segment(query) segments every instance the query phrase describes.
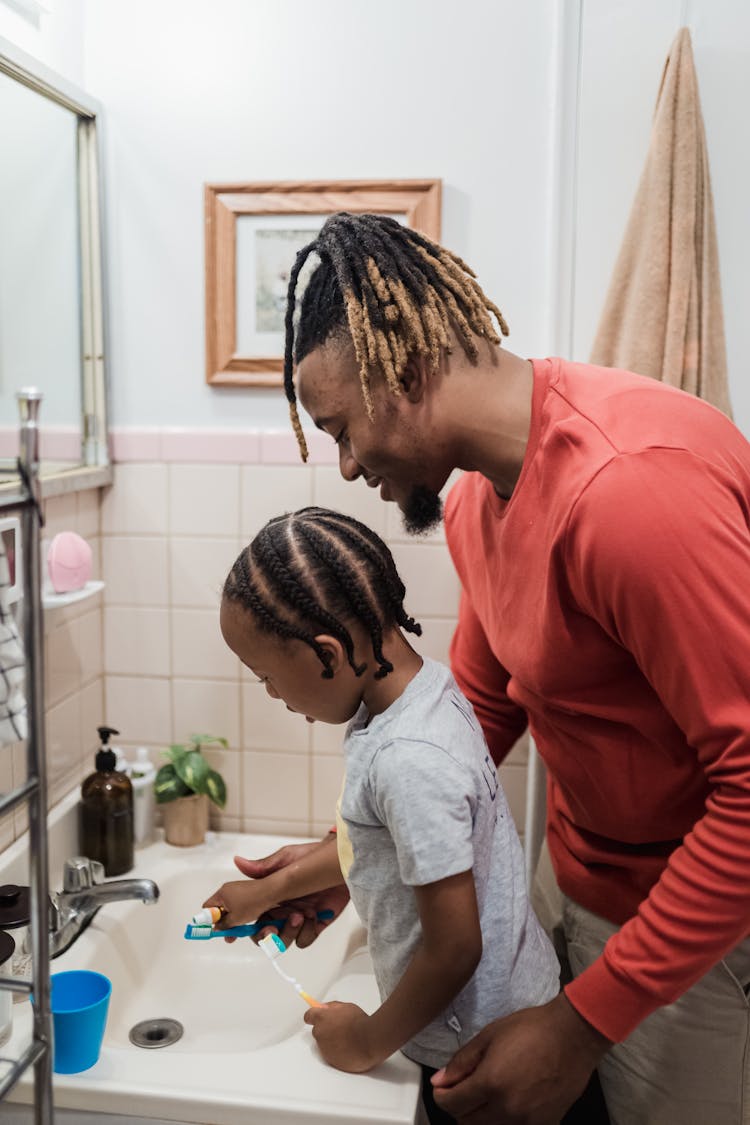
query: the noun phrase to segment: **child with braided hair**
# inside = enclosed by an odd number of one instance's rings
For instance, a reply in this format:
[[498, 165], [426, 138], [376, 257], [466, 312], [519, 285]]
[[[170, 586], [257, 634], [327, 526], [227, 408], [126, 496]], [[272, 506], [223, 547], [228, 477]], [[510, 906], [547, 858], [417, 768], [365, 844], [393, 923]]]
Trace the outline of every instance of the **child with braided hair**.
[[203, 905], [223, 908], [222, 927], [257, 920], [275, 907], [346, 882], [355, 908], [365, 924], [382, 1006], [370, 1016], [354, 1004], [331, 1002], [304, 1014], [325, 1059], [336, 1068], [352, 1072], [368, 1071], [399, 1049], [423, 1066], [425, 1103], [431, 1122], [453, 1122], [432, 1100], [430, 1076], [493, 1017], [546, 1003], [559, 992], [559, 967], [551, 945], [528, 902], [520, 842], [478, 722], [447, 668], [416, 653], [404, 635], [422, 630], [403, 608], [404, 588], [388, 548], [372, 530], [350, 517], [320, 508], [308, 508], [271, 520], [237, 559], [224, 585], [220, 625], [227, 644], [264, 684], [269, 695], [312, 720], [348, 725], [344, 742], [346, 773], [337, 811], [337, 832], [295, 862], [261, 879], [225, 882]]

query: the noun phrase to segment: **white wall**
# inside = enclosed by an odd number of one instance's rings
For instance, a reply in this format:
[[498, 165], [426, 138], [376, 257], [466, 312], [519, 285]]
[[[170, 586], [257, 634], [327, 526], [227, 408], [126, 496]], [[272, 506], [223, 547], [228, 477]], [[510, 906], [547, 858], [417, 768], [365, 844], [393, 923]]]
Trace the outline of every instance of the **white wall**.
[[[555, 71], [557, 37], [570, 27], [579, 6], [572, 0], [382, 0], [376, 5], [336, 0], [50, 0], [37, 28], [0, 0], [0, 32], [98, 97], [106, 106], [113, 423], [118, 426], [177, 425], [287, 427], [281, 392], [210, 389], [204, 384], [204, 326], [202, 185], [206, 181], [227, 180], [442, 176], [445, 185], [443, 241], [468, 259], [511, 323], [510, 348], [528, 356], [567, 348], [568, 334], [555, 329], [555, 304], [561, 299], [556, 270], [560, 229], [570, 217], [576, 238], [571, 356], [586, 359], [647, 148], [651, 116], [664, 60], [677, 28], [686, 21], [691, 28], [707, 132], [717, 220], [732, 394], [737, 422], [750, 433], [750, 380], [745, 378], [743, 318], [750, 296], [749, 148], [741, 114], [750, 101], [750, 7], [741, 0], [587, 0], [584, 5], [579, 164], [575, 215], [556, 216], [554, 132], [559, 102]], [[570, 79], [576, 53], [566, 56]], [[573, 167], [569, 145], [563, 167]]]
[[21, 0], [0, 0], [0, 37], [5, 38], [18, 47], [79, 86], [84, 86], [83, 31], [85, 0], [43, 0], [44, 10], [35, 11], [33, 3], [28, 9]]
[[113, 424], [288, 426], [283, 392], [213, 389], [204, 384], [204, 318], [202, 184], [207, 181], [411, 177], [444, 178], [443, 242], [466, 257], [509, 320], [511, 349], [531, 353], [545, 348], [546, 218], [552, 89], [553, 0], [466, 0], [380, 0], [376, 5], [340, 0], [264, 2], [260, 0], [89, 0], [86, 23], [86, 86], [105, 106], [108, 124], [108, 171], [112, 332]]
[[652, 117], [663, 66], [676, 31], [683, 25], [690, 27], [708, 145], [717, 228], [731, 395], [736, 423], [750, 436], [750, 381], [745, 346], [745, 325], [750, 296], [750, 210], [750, 146], [745, 116], [750, 100], [750, 6], [741, 0], [588, 0], [584, 3], [578, 182], [573, 358], [587, 360], [602, 305], [646, 155]]

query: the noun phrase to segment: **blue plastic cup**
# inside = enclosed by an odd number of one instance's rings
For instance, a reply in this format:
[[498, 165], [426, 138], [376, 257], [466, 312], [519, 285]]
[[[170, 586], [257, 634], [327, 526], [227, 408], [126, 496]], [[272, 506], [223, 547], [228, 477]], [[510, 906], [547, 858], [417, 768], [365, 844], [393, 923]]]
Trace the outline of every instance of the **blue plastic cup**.
[[97, 972], [84, 970], [72, 970], [55, 973], [51, 977], [51, 1008], [53, 1020], [53, 1071], [60, 1074], [77, 1073], [91, 1068], [98, 1060], [104, 1035], [112, 986], [109, 978]]

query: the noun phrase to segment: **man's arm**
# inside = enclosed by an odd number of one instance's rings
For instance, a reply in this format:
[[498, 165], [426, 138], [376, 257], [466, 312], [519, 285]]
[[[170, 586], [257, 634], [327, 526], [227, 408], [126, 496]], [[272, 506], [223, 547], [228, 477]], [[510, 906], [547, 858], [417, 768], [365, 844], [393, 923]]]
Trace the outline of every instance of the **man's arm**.
[[526, 713], [507, 697], [509, 674], [492, 653], [482, 626], [470, 603], [466, 591], [461, 591], [458, 621], [450, 646], [451, 669], [460, 688], [472, 704], [482, 728], [495, 764], [499, 765], [528, 726]]
[[608, 942], [602, 956], [565, 989], [569, 1000], [587, 1021], [612, 1040], [623, 1040], [652, 1010], [674, 1001], [747, 935], [750, 928], [750, 637], [750, 600], [747, 595], [747, 576], [750, 572], [750, 539], [744, 498], [712, 467], [685, 450], [660, 449], [619, 457], [590, 484], [572, 517], [568, 537], [567, 573], [579, 608], [601, 624], [628, 651], [684, 737], [686, 762], [705, 775], [707, 794], [704, 813], [670, 857], [665, 870], [638, 911]]
[[324, 842], [290, 858], [289, 862], [262, 878], [236, 880], [225, 883], [204, 902], [203, 906], [220, 906], [225, 912], [217, 928], [226, 928], [255, 920], [274, 907], [333, 887], [343, 881], [334, 836], [333, 843]]

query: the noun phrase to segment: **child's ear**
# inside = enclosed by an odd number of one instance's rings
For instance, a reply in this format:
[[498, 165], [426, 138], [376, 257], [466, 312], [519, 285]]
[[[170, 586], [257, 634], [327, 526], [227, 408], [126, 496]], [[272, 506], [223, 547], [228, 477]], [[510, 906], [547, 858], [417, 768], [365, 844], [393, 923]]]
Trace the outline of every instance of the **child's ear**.
[[315, 641], [325, 652], [329, 653], [331, 658], [329, 665], [334, 675], [343, 667], [348, 665], [348, 661], [345, 649], [341, 643], [336, 637], [326, 634], [322, 634], [315, 637]]

